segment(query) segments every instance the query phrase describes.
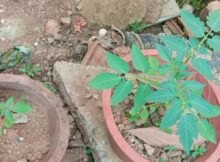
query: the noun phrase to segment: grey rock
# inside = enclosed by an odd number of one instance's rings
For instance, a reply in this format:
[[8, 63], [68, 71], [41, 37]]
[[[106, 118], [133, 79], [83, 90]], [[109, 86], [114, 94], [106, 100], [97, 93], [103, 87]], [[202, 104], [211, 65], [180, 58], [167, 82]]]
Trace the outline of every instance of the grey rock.
[[91, 93], [91, 94], [99, 92], [90, 89], [87, 85], [89, 80], [93, 77], [98, 73], [102, 72], [105, 69], [95, 67], [85, 66], [78, 64], [71, 63], [65, 62], [56, 62], [54, 66], [54, 81], [60, 86], [60, 90], [64, 96], [66, 101], [69, 106], [71, 113], [76, 114], [76, 120], [79, 127], [83, 135], [85, 141], [88, 141], [88, 145], [92, 148], [93, 154], [96, 161], [100, 161], [117, 162], [121, 161], [117, 156], [113, 150], [109, 141], [107, 132], [102, 114], [102, 110], [99, 108], [100, 102], [101, 104], [101, 99], [100, 94], [98, 100], [94, 98], [86, 99], [85, 94]]
[[22, 114], [13, 114], [14, 122], [16, 124], [23, 124], [28, 122], [29, 120], [27, 116], [28, 115]]
[[61, 18], [60, 21], [63, 25], [67, 27], [71, 26], [71, 21], [72, 23], [71, 17], [63, 17], [65, 18]]

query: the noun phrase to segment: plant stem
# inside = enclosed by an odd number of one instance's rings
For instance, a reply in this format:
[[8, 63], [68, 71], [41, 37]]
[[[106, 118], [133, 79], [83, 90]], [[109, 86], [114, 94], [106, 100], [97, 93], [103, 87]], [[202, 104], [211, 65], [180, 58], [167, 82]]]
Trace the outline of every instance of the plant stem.
[[205, 34], [205, 38], [204, 36], [203, 38], [199, 44], [195, 49], [195, 50], [192, 51], [188, 54], [189, 56], [184, 63], [187, 64], [193, 56], [197, 53], [198, 49], [200, 49], [205, 41], [206, 41], [209, 35], [211, 34], [212, 30], [211, 28], [206, 35]]

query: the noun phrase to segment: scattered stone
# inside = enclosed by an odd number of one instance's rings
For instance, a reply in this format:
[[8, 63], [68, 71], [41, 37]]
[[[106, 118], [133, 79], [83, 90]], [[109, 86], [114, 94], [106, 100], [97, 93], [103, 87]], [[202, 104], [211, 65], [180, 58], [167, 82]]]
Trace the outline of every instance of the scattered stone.
[[27, 159], [19, 159], [21, 160], [17, 160], [16, 162], [28, 162]]
[[169, 158], [180, 157], [182, 156], [182, 151], [171, 151], [167, 153], [167, 155]]
[[16, 124], [23, 124], [28, 122], [29, 120], [26, 114], [13, 114], [14, 122]]
[[61, 18], [60, 21], [64, 26], [69, 27], [71, 24], [71, 20], [72, 22], [71, 17], [64, 17], [66, 18]]
[[100, 29], [99, 32], [99, 36], [102, 37], [106, 36], [107, 32], [107, 30], [105, 29]]
[[73, 140], [69, 142], [68, 148], [76, 148], [81, 147], [85, 148], [85, 145], [83, 141], [78, 139], [79, 140]]
[[82, 10], [82, 5], [80, 4], [76, 6], [76, 8], [78, 11]]
[[87, 44], [81, 43], [77, 43], [72, 52], [73, 53], [69, 55], [75, 57], [80, 57], [80, 58], [86, 54], [84, 53], [86, 53], [88, 48]]
[[48, 37], [48, 41], [51, 45], [54, 41], [55, 40], [51, 37]]
[[54, 35], [58, 34], [58, 33], [60, 30], [60, 25], [59, 21], [58, 21], [54, 19], [52, 19], [48, 20], [48, 22], [46, 24], [46, 33], [49, 34]]
[[20, 142], [24, 141], [24, 137], [16, 137], [16, 141], [20, 143]]
[[153, 155], [155, 148], [152, 147], [152, 146], [145, 144], [144, 143], [144, 147], [146, 151], [149, 156]]

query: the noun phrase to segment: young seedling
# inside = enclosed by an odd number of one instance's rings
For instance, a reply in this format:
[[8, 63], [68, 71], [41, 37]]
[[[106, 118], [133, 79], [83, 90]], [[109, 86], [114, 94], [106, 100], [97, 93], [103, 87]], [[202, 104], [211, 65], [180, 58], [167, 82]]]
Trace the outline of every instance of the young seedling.
[[162, 107], [166, 108], [166, 111], [159, 125], [158, 125], [162, 131], [175, 125], [177, 130], [176, 133], [187, 155], [190, 153], [194, 140], [198, 138], [199, 134], [207, 141], [211, 142], [216, 144], [216, 132], [211, 123], [208, 123], [209, 119], [220, 115], [220, 107], [209, 103], [202, 95], [205, 85], [195, 80], [186, 80], [193, 74], [190, 70], [188, 65], [191, 64], [193, 68], [208, 80], [212, 80], [213, 78], [210, 65], [201, 56], [208, 54], [207, 47], [209, 47], [215, 51], [220, 51], [220, 36], [214, 34], [216, 32], [220, 32], [220, 10], [216, 10], [209, 13], [207, 20], [208, 29], [205, 25], [198, 17], [196, 17], [191, 13], [181, 9], [181, 18], [188, 29], [195, 36], [187, 40], [177, 35], [166, 35], [159, 37], [164, 44], [157, 44], [156, 49], [160, 59], [151, 56], [145, 57], [139, 48], [135, 45], [132, 46], [130, 57], [133, 67], [136, 71], [135, 73], [130, 73], [130, 68], [128, 63], [121, 58], [111, 53], [107, 52], [105, 56], [108, 66], [113, 69], [115, 73], [106, 72], [99, 74], [88, 83], [90, 87], [100, 90], [113, 88], [114, 90], [111, 99], [111, 105], [113, 106], [118, 104], [128, 97], [134, 87], [137, 87], [134, 96], [134, 104], [131, 110], [133, 115], [141, 116], [144, 106], [150, 107], [154, 104], [157, 108]]
[[13, 125], [14, 121], [13, 114], [19, 113], [20, 114], [25, 114], [29, 113], [32, 109], [32, 107], [26, 103], [23, 99], [18, 101], [19, 102], [14, 102], [14, 97], [9, 97], [6, 102], [0, 102], [0, 134], [1, 136], [3, 132], [3, 128], [11, 128]]
[[23, 67], [19, 68], [19, 72], [27, 74], [28, 76], [32, 78], [35, 77], [36, 74], [41, 71], [41, 68], [38, 66], [30, 64], [24, 64]]
[[202, 155], [206, 152], [206, 148], [203, 146], [200, 147], [196, 146], [195, 147], [193, 151], [191, 156], [194, 158], [198, 157], [198, 156]]

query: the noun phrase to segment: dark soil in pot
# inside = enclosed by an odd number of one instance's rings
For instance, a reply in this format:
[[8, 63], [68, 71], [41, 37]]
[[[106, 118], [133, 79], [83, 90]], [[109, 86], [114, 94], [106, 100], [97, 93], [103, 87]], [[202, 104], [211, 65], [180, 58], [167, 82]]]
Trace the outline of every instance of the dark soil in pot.
[[[158, 125], [163, 116], [165, 112], [164, 108], [162, 107], [156, 110], [149, 111], [149, 117], [147, 121], [145, 123], [144, 121], [139, 123], [140, 124], [136, 124], [133, 122], [129, 122], [129, 120], [128, 115], [126, 115], [132, 107], [133, 103], [133, 95], [131, 95], [120, 104], [118, 106], [112, 107], [112, 110], [116, 124], [119, 130], [124, 137], [125, 139], [134, 150], [147, 160], [149, 160], [152, 162], [191, 162], [196, 159], [195, 158], [191, 156], [186, 156], [186, 154], [181, 150], [173, 149], [172, 151], [172, 147], [166, 146], [168, 147], [161, 147], [151, 146], [147, 144], [147, 143], [133, 135], [127, 132], [129, 130], [140, 128], [155, 126], [159, 126]], [[206, 147], [206, 143], [205, 143], [200, 147]], [[192, 156], [192, 151], [191, 154]]]
[[[49, 125], [47, 116], [43, 110], [40, 106], [40, 104], [33, 101], [27, 96], [23, 96], [27, 99], [27, 103], [32, 106], [32, 110], [28, 115], [27, 113], [28, 121], [25, 123], [21, 124], [14, 124], [12, 128], [5, 129], [3, 134], [0, 138], [0, 162], [16, 162], [20, 160], [31, 162], [40, 162], [44, 158], [44, 154], [48, 152], [50, 144], [51, 139], [49, 129]], [[11, 96], [15, 97], [15, 101], [19, 100], [20, 94], [14, 91], [0, 90], [0, 97], [1, 101], [3, 101]]]

